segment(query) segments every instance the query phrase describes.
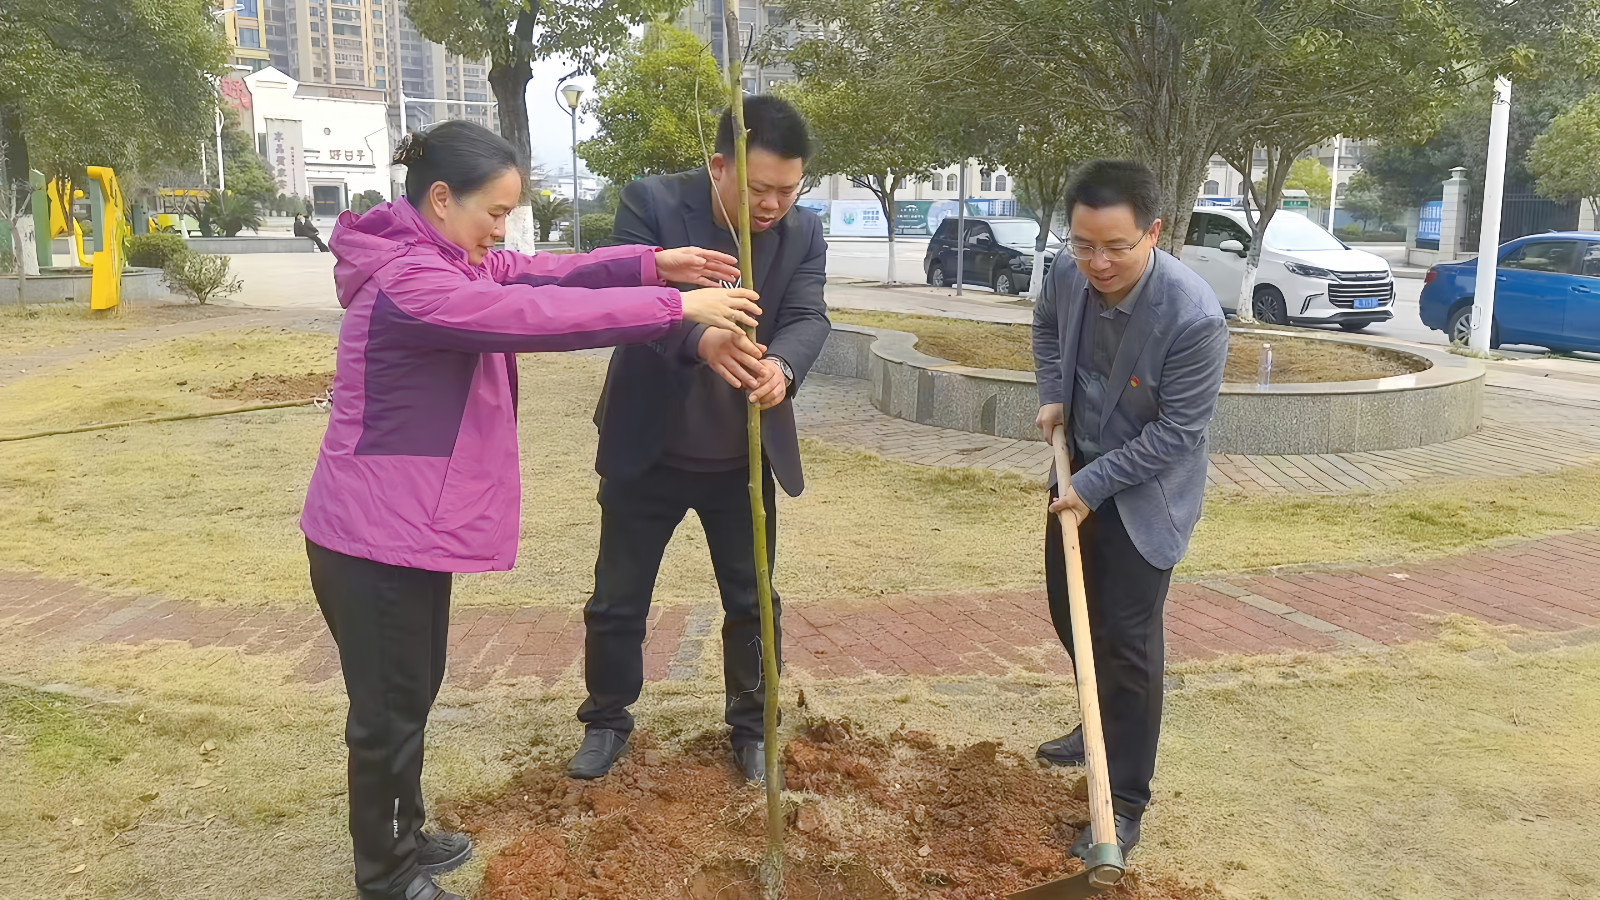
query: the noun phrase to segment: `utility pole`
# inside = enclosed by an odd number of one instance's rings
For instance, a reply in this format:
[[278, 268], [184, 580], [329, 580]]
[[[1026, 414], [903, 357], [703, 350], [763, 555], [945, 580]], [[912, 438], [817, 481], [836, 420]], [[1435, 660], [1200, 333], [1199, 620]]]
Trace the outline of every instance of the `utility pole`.
[[1486, 353], [1490, 350], [1492, 331], [1505, 168], [1511, 88], [1510, 80], [1503, 76], [1495, 79], [1495, 93], [1492, 108], [1474, 299], [1469, 345], [1471, 349]]

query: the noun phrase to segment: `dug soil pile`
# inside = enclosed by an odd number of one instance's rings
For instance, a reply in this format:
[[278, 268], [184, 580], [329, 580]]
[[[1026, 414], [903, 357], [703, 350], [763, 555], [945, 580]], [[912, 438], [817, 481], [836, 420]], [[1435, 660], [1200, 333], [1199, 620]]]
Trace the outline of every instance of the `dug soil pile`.
[[[794, 900], [990, 899], [1077, 871], [1080, 864], [1064, 852], [1087, 817], [1086, 803], [1073, 795], [1074, 780], [984, 742], [964, 748], [941, 747], [930, 734], [899, 731], [886, 740], [861, 736], [849, 722], [825, 721], [811, 724], [786, 747], [784, 764], [788, 790], [786, 897]], [[441, 818], [484, 838], [510, 841], [489, 863], [480, 896], [489, 900], [758, 900], [754, 863], [764, 847], [765, 807], [762, 791], [735, 776], [722, 738], [706, 734], [670, 756], [639, 731], [632, 750], [605, 780], [578, 783], [546, 768], [526, 770], [495, 802], [441, 808]], [[1197, 900], [1216, 896], [1132, 876], [1111, 897], [1146, 900]]]
[[333, 380], [333, 372], [324, 372], [295, 375], [257, 373], [246, 379], [229, 384], [213, 386], [206, 393], [213, 398], [235, 400], [256, 403], [285, 402], [310, 399], [327, 395]]

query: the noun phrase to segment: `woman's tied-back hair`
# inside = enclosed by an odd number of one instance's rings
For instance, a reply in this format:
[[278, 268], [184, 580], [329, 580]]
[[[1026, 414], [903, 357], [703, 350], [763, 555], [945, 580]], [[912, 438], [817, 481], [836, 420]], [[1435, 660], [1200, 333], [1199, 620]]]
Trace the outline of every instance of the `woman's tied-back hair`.
[[436, 182], [443, 182], [457, 198], [474, 193], [490, 181], [509, 171], [520, 169], [514, 148], [505, 140], [482, 126], [459, 120], [450, 120], [404, 136], [395, 149], [392, 163], [407, 166], [405, 186], [407, 199], [414, 208], [421, 208], [430, 187]]

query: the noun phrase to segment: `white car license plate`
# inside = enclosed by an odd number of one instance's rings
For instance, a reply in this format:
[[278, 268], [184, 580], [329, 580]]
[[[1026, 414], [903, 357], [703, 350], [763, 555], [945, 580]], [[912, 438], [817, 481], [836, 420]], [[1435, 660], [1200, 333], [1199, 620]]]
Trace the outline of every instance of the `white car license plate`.
[[1380, 302], [1379, 298], [1371, 297], [1365, 298], [1356, 298], [1354, 304], [1354, 308], [1358, 310], [1368, 310], [1378, 308]]

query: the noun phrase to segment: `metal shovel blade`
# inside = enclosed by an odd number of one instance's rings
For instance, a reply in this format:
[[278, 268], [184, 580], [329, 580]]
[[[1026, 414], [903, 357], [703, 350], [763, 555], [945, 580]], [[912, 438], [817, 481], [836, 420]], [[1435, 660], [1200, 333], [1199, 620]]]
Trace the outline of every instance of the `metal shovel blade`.
[[1119, 848], [1114, 844], [1093, 845], [1089, 853], [1090, 866], [1080, 873], [1008, 895], [1007, 900], [1080, 900], [1102, 894], [1116, 885], [1123, 877], [1125, 864]]

